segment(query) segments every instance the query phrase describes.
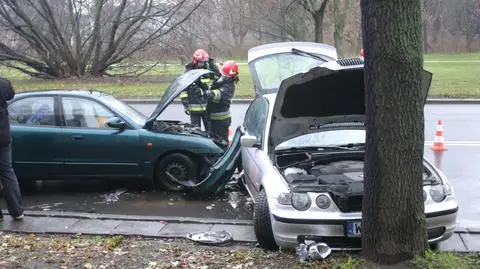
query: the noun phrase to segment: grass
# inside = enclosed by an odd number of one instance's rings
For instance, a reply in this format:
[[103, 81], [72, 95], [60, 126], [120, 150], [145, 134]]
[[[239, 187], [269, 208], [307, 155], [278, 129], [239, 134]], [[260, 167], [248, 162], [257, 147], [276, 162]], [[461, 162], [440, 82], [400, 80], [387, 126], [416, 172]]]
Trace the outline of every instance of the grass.
[[[0, 67], [0, 75], [9, 78], [18, 92], [27, 90], [40, 89], [66, 89], [85, 88], [101, 90], [120, 98], [131, 97], [133, 98], [138, 97], [157, 98], [161, 96], [168, 85], [174, 78], [183, 72], [183, 67], [177, 64], [171, 65], [165, 65], [161, 64], [140, 77], [134, 78], [99, 78], [77, 79], [47, 80], [35, 79], [14, 70]], [[458, 54], [429, 54], [425, 55], [425, 69], [433, 73], [433, 79], [429, 97], [470, 98], [480, 97], [480, 53], [460, 53]], [[236, 88], [236, 97], [250, 97], [254, 94], [253, 87], [253, 82], [247, 65], [243, 64], [239, 65], [240, 80]], [[116, 71], [122, 71], [126, 70], [121, 67]]]

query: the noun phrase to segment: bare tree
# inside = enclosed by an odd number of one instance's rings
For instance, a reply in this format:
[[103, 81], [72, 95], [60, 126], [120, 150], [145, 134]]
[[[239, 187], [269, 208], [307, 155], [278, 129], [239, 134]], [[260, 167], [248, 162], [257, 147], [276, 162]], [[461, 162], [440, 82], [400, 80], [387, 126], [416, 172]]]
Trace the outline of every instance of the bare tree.
[[413, 258], [417, 255], [423, 255], [428, 246], [422, 189], [423, 185], [424, 112], [423, 63], [423, 51], [421, 7], [421, 0], [361, 0], [363, 37], [365, 52], [366, 128], [365, 181], [365, 192], [362, 211], [362, 247], [364, 256], [369, 260], [384, 264], [394, 264]]
[[329, 0], [293, 0], [289, 6], [295, 4], [299, 5], [304, 8], [304, 10], [309, 13], [314, 21], [315, 31], [315, 42], [323, 43], [324, 18], [327, 5]]
[[0, 60], [9, 66], [36, 77], [50, 78], [55, 77], [86, 76], [84, 75], [98, 76], [108, 74], [108, 69], [113, 65], [121, 62], [147, 47], [183, 23], [204, 0], [184, 0], [168, 1], [146, 0], [31, 0], [1, 0], [0, 5], [0, 26], [14, 34], [15, 44], [10, 40], [1, 40], [0, 45]]

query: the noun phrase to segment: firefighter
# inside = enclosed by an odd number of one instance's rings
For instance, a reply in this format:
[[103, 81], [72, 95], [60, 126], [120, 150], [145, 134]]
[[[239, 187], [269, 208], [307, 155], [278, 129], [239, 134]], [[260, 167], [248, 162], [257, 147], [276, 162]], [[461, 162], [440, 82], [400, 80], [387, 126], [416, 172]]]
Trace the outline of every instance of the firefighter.
[[221, 78], [220, 78], [214, 82], [209, 90], [205, 91], [205, 95], [207, 100], [207, 111], [210, 123], [210, 132], [212, 136], [220, 137], [226, 141], [228, 141], [228, 130], [231, 123], [230, 104], [235, 92], [235, 85], [238, 80], [238, 65], [235, 61], [231, 60], [224, 63], [220, 68]]
[[208, 84], [212, 81], [220, 77], [221, 75], [212, 58], [210, 58], [206, 51], [202, 49], [199, 49], [194, 52], [192, 62], [187, 64], [185, 67], [185, 72], [194, 69], [210, 69], [214, 74], [208, 74], [188, 87], [180, 96], [183, 104], [185, 113], [190, 116], [191, 124], [201, 127], [201, 120], [207, 132], [209, 130], [208, 119], [206, 111], [206, 102], [203, 91], [208, 90]]

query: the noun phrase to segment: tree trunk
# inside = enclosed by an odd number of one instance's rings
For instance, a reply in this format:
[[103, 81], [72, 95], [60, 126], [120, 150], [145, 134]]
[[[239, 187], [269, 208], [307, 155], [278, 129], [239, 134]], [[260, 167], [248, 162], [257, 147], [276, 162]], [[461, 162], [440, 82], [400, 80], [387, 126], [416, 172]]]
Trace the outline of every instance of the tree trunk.
[[324, 17], [326, 9], [328, 2], [328, 0], [324, 0], [321, 4], [320, 9], [316, 10], [311, 13], [315, 23], [315, 42], [322, 43], [323, 43], [323, 35]]
[[424, 109], [422, 97], [423, 61], [423, 51], [421, 7], [421, 0], [361, 0], [363, 37], [365, 53], [366, 120], [365, 187], [362, 212], [362, 248], [365, 259], [382, 264], [394, 264], [414, 258], [418, 254], [422, 255], [428, 247], [424, 213], [423, 190]]
[[322, 43], [323, 43], [323, 26], [324, 14], [319, 14], [321, 15], [317, 15], [314, 17], [315, 25], [315, 42]]
[[335, 27], [334, 36], [335, 48], [336, 46], [338, 56], [341, 57], [343, 56], [343, 46], [344, 32], [345, 22], [351, 6], [351, 0], [343, 0], [344, 5], [341, 5], [342, 0], [334, 0], [334, 18], [335, 24], [334, 22]]

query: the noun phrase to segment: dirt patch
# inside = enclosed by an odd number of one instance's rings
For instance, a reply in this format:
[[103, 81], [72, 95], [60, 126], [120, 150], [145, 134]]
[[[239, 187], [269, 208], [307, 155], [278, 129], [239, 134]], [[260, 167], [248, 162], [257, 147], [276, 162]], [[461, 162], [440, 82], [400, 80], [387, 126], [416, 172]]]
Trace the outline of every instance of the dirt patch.
[[188, 241], [175, 239], [169, 240], [150, 239], [146, 238], [113, 236], [109, 237], [50, 235], [42, 235], [7, 233], [0, 233], [0, 268], [146, 268], [150, 269], [159, 268], [333, 268], [332, 259], [323, 262], [305, 263], [300, 264], [295, 254], [291, 252], [269, 252], [261, 250], [250, 244], [237, 244], [215, 247], [199, 245]]

